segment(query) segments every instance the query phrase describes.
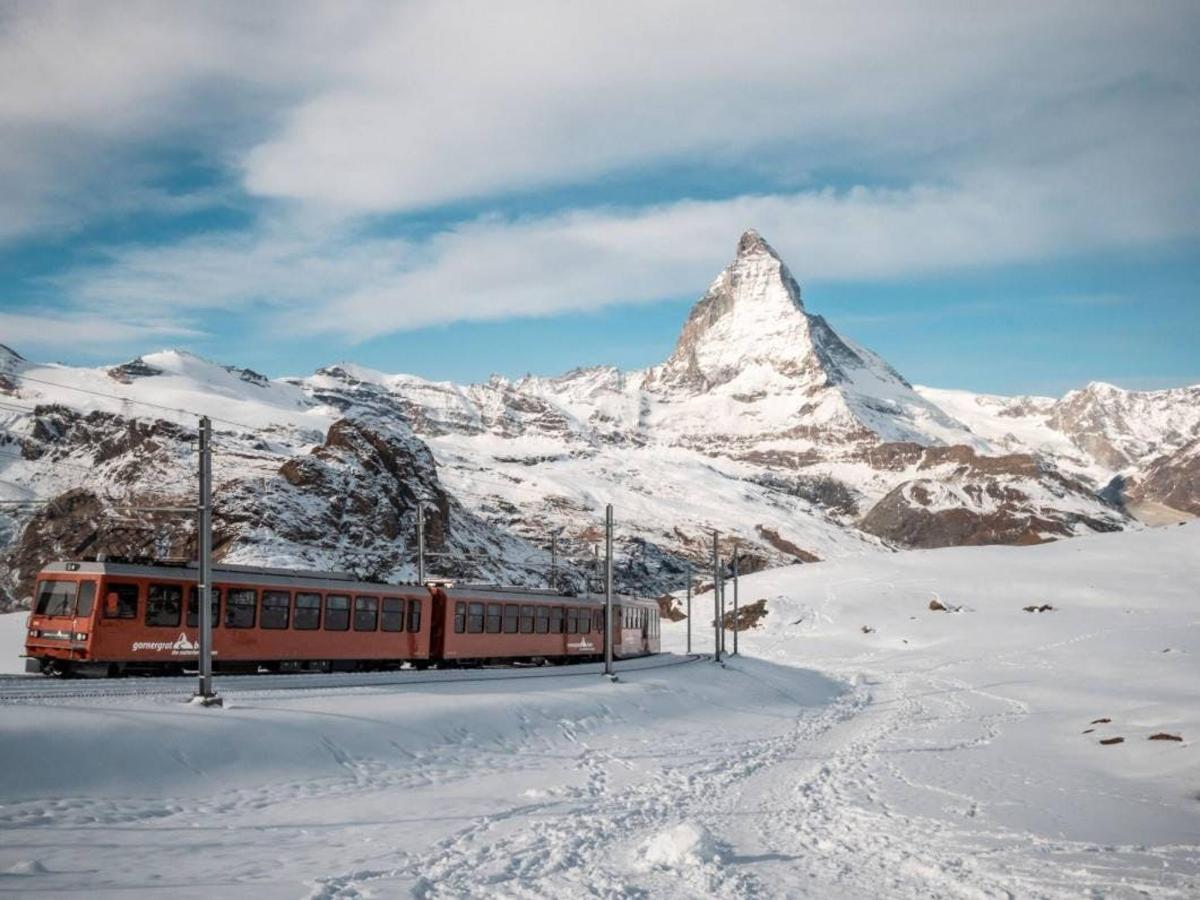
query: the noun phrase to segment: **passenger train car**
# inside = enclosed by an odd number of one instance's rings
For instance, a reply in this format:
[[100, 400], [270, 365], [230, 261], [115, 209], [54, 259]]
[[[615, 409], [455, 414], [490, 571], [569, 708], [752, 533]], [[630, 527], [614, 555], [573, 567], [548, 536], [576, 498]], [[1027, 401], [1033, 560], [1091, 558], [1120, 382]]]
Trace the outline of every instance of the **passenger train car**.
[[[370, 670], [412, 666], [474, 666], [486, 663], [561, 662], [603, 658], [604, 598], [566, 595], [547, 591], [444, 584], [390, 584], [359, 581], [348, 575], [236, 566], [214, 568], [212, 601], [215, 672]], [[180, 673], [198, 661], [198, 568], [109, 562], [69, 561], [50, 564], [39, 575], [25, 643], [26, 671], [58, 675], [85, 674], [114, 676], [126, 673]], [[614, 598], [613, 653], [615, 659], [659, 653], [659, 610], [656, 602], [623, 596]]]

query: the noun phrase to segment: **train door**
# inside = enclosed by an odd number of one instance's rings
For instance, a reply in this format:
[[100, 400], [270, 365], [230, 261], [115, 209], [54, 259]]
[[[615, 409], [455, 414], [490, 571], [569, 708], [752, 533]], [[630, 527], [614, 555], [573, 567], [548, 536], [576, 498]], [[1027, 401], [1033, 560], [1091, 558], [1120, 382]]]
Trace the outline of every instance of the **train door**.
[[430, 610], [429, 620], [430, 634], [429, 657], [434, 660], [444, 660], [446, 618], [449, 601], [441, 588], [430, 588]]

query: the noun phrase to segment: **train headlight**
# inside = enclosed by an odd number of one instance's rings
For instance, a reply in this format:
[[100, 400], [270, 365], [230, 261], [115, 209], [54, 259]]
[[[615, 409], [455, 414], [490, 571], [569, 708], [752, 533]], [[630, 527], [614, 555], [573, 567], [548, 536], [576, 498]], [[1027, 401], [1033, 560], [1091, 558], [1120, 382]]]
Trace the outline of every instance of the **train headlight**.
[[86, 641], [88, 637], [88, 633], [82, 633], [78, 632], [72, 634], [72, 639], [76, 641]]
[[29, 629], [29, 636], [33, 638], [41, 638], [41, 631], [36, 629]]

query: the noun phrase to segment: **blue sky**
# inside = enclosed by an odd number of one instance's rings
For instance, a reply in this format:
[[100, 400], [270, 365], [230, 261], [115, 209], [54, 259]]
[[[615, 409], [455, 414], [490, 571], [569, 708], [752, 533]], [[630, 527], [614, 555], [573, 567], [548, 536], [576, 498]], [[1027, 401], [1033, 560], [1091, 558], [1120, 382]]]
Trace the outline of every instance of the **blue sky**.
[[1006, 393], [1057, 393], [1096, 379], [1139, 389], [1200, 382], [1200, 62], [1200, 13], [1193, 4], [1051, 3], [984, 11], [931, 2], [889, 8], [820, 3], [676, 4], [344, 4], [0, 3], [0, 340], [33, 358], [91, 365], [173, 345], [273, 375], [298, 374], [341, 360], [453, 380], [563, 371], [578, 365], [648, 366], [667, 355], [690, 305], [731, 257], [740, 231], [755, 226], [775, 245], [801, 283], [808, 307], [921, 383]]

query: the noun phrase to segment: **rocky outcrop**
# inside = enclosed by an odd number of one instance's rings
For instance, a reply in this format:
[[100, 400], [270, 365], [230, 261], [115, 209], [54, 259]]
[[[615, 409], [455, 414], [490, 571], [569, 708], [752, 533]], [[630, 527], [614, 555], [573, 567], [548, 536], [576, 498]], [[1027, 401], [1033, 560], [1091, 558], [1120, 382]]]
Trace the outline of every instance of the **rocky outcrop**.
[[1151, 462], [1126, 490], [1127, 498], [1134, 502], [1152, 502], [1196, 516], [1200, 516], [1200, 438], [1175, 451], [1164, 455]]

